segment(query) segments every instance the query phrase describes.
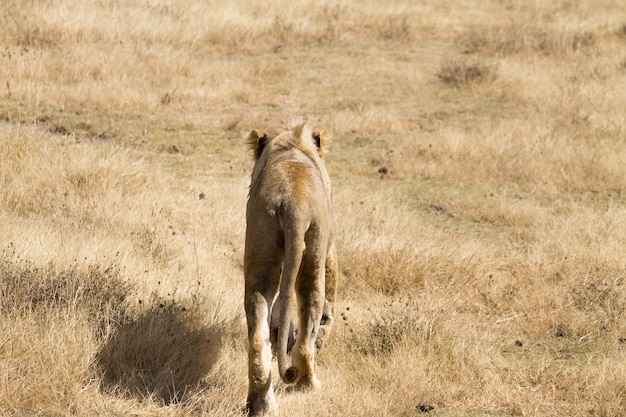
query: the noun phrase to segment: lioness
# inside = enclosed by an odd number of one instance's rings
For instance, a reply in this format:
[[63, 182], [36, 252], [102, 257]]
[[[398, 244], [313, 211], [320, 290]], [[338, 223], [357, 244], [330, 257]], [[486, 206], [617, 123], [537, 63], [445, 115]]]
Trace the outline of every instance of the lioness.
[[[337, 261], [332, 239], [333, 222], [331, 204], [331, 182], [322, 158], [324, 148], [329, 141], [326, 132], [311, 133], [304, 123], [294, 129], [272, 137], [253, 129], [247, 140], [254, 151], [255, 161], [247, 206], [247, 224], [244, 263], [245, 285], [245, 308], [248, 328], [249, 348], [249, 387], [246, 406], [252, 416], [277, 408], [272, 387], [271, 372], [272, 349], [277, 357], [280, 376], [285, 383], [296, 383], [296, 387], [303, 389], [317, 388], [321, 385], [315, 374], [315, 349], [320, 347], [330, 332], [333, 320], [332, 311], [337, 282]], [[287, 363], [289, 339], [297, 332], [292, 352], [292, 366]], [[270, 336], [270, 324], [277, 329]]]

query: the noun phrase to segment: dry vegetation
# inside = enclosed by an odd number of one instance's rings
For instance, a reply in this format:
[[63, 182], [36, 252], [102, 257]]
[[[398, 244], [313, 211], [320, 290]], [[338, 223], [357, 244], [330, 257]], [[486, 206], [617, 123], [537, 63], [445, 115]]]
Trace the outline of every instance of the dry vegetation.
[[362, 2], [146, 0], [136, 1], [4, 0], [0, 12], [0, 416], [241, 415], [247, 384], [242, 268], [245, 202], [252, 161], [242, 140], [250, 129], [275, 126], [284, 118], [307, 115], [314, 124], [333, 133], [333, 145], [327, 161], [334, 184], [341, 272], [336, 333], [319, 358], [322, 391], [307, 395], [289, 393], [278, 383], [279, 415], [328, 416], [412, 415], [463, 416], [623, 416], [626, 412], [626, 58], [626, 18], [623, 1], [422, 1]]

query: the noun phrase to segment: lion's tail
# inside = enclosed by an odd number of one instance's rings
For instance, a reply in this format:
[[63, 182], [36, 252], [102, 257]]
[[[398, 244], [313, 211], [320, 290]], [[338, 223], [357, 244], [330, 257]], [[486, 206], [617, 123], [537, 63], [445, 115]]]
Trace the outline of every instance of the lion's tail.
[[[299, 230], [297, 221], [291, 222], [285, 221], [285, 257], [280, 286], [280, 291], [277, 302], [281, 303], [281, 314], [279, 321], [277, 340], [278, 345], [276, 350], [280, 376], [283, 381], [288, 384], [295, 383], [299, 377], [299, 369], [295, 366], [289, 366], [287, 358], [288, 343], [291, 323], [291, 316], [293, 312], [297, 312], [297, 301], [295, 291], [295, 285], [303, 257], [303, 253], [305, 248], [304, 237], [305, 230]], [[296, 316], [294, 320], [298, 320]]]

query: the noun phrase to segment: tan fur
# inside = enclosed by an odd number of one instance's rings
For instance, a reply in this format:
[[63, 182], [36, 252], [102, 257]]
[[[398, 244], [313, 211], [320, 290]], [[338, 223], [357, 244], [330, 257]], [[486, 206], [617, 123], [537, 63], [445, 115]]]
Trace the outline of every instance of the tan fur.
[[[273, 410], [276, 406], [271, 381], [271, 351], [276, 354], [281, 378], [287, 383], [294, 383], [301, 389], [317, 388], [320, 384], [315, 374], [315, 353], [330, 333], [333, 321], [332, 310], [337, 284], [337, 263], [332, 238], [333, 223], [331, 201], [331, 182], [322, 159], [323, 151], [330, 141], [326, 132], [311, 133], [305, 123], [293, 129], [272, 137], [256, 130], [250, 133], [248, 140], [255, 157], [247, 209], [247, 224], [244, 263], [245, 285], [245, 307], [248, 326], [249, 350], [249, 385], [247, 408], [254, 415]], [[292, 364], [288, 363], [287, 355], [293, 343]]]

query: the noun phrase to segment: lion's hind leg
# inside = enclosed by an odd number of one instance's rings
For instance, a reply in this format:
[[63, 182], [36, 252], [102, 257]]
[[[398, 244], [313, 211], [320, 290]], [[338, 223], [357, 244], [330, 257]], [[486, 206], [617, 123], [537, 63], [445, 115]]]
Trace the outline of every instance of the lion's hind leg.
[[272, 303], [277, 290], [280, 271], [278, 267], [271, 267], [263, 273], [246, 276], [245, 310], [248, 327], [249, 351], [249, 387], [246, 407], [253, 416], [277, 409], [277, 405], [274, 396], [271, 377], [272, 356], [270, 340], [269, 317]]
[[318, 350], [324, 345], [331, 332], [334, 321], [333, 308], [337, 289], [338, 275], [338, 269], [336, 251], [333, 245], [328, 252], [325, 264], [325, 297], [323, 311], [319, 329], [316, 338], [315, 345]]
[[292, 352], [293, 362], [299, 371], [300, 375], [296, 388], [304, 390], [319, 388], [321, 384], [315, 374], [315, 351], [316, 337], [318, 333], [324, 305], [324, 272], [323, 267], [315, 256], [310, 254], [305, 254], [296, 287], [299, 311], [299, 329], [295, 345]]

